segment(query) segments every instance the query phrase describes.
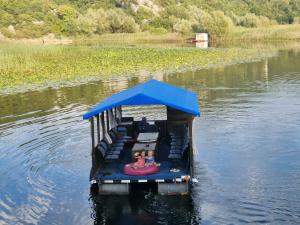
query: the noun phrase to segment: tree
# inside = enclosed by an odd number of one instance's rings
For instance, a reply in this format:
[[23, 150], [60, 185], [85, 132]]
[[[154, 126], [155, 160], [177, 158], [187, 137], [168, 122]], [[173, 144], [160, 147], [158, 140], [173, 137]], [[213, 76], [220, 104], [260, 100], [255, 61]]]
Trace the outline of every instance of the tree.
[[139, 26], [136, 23], [133, 18], [127, 15], [120, 9], [112, 9], [107, 12], [108, 19], [110, 23], [110, 29], [112, 33], [121, 33], [119, 32], [132, 33], [136, 32], [139, 30]]
[[110, 26], [107, 15], [103, 9], [96, 9], [98, 10], [92, 9], [88, 9], [88, 10], [85, 15], [80, 15], [78, 18], [78, 25], [81, 32], [88, 34], [93, 34], [93, 33], [97, 34], [101, 34], [105, 33], [109, 31]]
[[188, 20], [182, 19], [178, 20], [174, 25], [173, 30], [179, 33], [184, 34], [190, 34], [192, 31], [192, 22]]

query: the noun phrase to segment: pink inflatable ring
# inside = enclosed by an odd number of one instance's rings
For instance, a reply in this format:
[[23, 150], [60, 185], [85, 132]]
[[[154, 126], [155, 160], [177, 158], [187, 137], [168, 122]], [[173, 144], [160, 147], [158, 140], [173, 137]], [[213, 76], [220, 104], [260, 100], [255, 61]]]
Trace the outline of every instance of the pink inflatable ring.
[[144, 168], [134, 168], [133, 169], [132, 164], [126, 164], [123, 169], [124, 173], [124, 174], [129, 175], [136, 176], [140, 176], [154, 174], [158, 172], [159, 172], [159, 166], [155, 165], [155, 164], [143, 167]]

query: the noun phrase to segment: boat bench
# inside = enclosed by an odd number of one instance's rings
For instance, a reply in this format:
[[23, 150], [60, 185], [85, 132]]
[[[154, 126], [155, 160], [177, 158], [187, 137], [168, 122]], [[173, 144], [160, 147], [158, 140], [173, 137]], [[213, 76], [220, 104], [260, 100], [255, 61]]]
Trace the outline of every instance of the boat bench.
[[170, 133], [169, 135], [171, 139], [170, 144], [170, 151], [168, 157], [170, 159], [180, 159], [183, 157], [184, 153], [188, 147], [188, 137], [186, 133], [184, 136], [177, 135], [179, 134]]
[[[113, 128], [108, 132], [108, 133], [111, 138], [113, 142], [120, 142], [118, 143], [122, 142], [125, 143], [133, 138], [130, 138], [132, 137], [126, 135], [127, 131], [123, 132], [120, 132], [117, 127]], [[125, 128], [124, 128], [125, 130], [127, 129]]]
[[98, 149], [102, 155], [102, 156], [105, 160], [106, 161], [111, 160], [115, 160], [119, 159], [120, 153], [122, 152], [123, 148], [122, 146], [109, 146], [105, 141], [101, 141], [99, 145], [98, 144]]
[[122, 136], [118, 136], [115, 132], [117, 132], [112, 130], [105, 134], [103, 139], [99, 144], [98, 148], [103, 157], [106, 161], [114, 160], [118, 160], [126, 142], [128, 141], [128, 138], [122, 138]]

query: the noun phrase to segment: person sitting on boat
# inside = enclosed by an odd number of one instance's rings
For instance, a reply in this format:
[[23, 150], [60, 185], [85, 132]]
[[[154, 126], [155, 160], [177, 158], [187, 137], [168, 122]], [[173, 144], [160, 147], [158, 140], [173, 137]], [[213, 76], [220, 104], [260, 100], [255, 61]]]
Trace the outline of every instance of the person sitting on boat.
[[148, 166], [153, 165], [155, 162], [154, 155], [154, 151], [150, 150], [145, 158], [146, 160], [145, 161], [145, 165]]
[[145, 158], [146, 159], [145, 162], [145, 166], [152, 166], [150, 165], [160, 166], [160, 163], [156, 163], [155, 160], [154, 155], [154, 151], [152, 150], [150, 150]]
[[138, 129], [139, 133], [142, 132], [146, 132], [149, 125], [149, 123], [147, 121], [146, 117], [144, 117], [143, 116], [142, 121], [140, 121], [138, 125]]
[[135, 158], [136, 159], [138, 160], [132, 164], [131, 164], [133, 168], [141, 168], [145, 167], [145, 151], [141, 151], [143, 152], [141, 154], [137, 153], [134, 154]]

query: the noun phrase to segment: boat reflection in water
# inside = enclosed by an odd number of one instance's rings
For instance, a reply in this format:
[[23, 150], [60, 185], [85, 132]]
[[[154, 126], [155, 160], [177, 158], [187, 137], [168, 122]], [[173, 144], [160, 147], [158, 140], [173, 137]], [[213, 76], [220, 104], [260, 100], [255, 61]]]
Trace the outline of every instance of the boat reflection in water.
[[131, 191], [131, 194], [127, 196], [115, 196], [91, 195], [91, 201], [93, 209], [93, 214], [94, 224], [108, 225], [119, 224], [130, 225], [141, 224], [145, 225], [160, 224], [200, 224], [200, 212], [198, 212], [192, 197], [190, 195], [180, 196], [168, 196], [156, 195], [150, 190], [146, 190], [149, 186], [145, 189], [142, 185], [134, 190], [136, 191]]

